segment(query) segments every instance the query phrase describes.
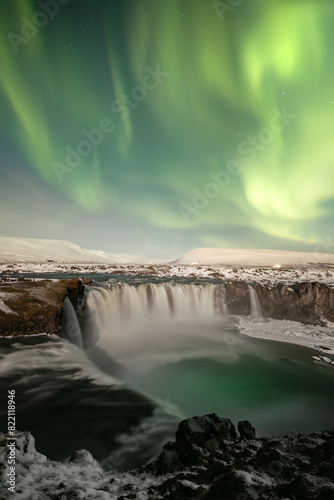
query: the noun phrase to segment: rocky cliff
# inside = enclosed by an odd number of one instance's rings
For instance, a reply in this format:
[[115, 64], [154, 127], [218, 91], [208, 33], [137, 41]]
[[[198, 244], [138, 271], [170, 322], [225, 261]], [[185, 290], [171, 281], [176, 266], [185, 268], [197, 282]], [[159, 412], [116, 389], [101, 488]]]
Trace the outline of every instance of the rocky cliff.
[[[31, 281], [31, 280], [20, 279], [16, 281], [4, 281], [0, 283], [0, 336], [13, 335], [23, 335], [40, 333], [57, 334], [61, 329], [61, 318], [65, 297], [69, 298], [76, 311], [84, 298], [84, 286], [80, 279], [42, 280]], [[263, 316], [269, 318], [290, 320], [313, 325], [326, 325], [326, 320], [334, 322], [334, 288], [324, 283], [314, 282], [300, 282], [292, 284], [275, 283], [267, 284], [259, 283], [251, 284], [257, 293]], [[229, 281], [224, 283], [225, 291], [225, 298], [229, 313], [239, 315], [251, 315], [250, 306], [249, 285], [243, 281]]]
[[[278, 283], [272, 284], [261, 284], [257, 283], [253, 285], [258, 297], [263, 316], [275, 319], [283, 319], [301, 322], [307, 324], [319, 325], [324, 324], [324, 318], [329, 321], [334, 322], [334, 288], [323, 283], [315, 282], [299, 282], [301, 283], [289, 284]], [[225, 284], [227, 306], [230, 314], [237, 314], [250, 315], [250, 308], [249, 289], [247, 283], [238, 281], [232, 281]]]
[[0, 283], [0, 336], [5, 336], [12, 335], [16, 336], [42, 333], [55, 334], [61, 332], [61, 319], [63, 308], [63, 304], [66, 297], [69, 298], [75, 310], [77, 310], [84, 296], [84, 286], [80, 279], [63, 279], [58, 281], [45, 280], [29, 281], [31, 280], [5, 281]]

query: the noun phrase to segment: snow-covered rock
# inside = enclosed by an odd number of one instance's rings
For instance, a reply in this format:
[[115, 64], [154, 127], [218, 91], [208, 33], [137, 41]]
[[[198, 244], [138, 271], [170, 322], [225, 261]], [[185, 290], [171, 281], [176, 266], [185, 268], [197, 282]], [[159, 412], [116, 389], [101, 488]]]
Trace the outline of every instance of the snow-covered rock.
[[34, 439], [29, 432], [18, 432], [15, 436], [15, 494], [7, 489], [8, 459], [8, 445], [14, 441], [9, 435], [0, 434], [0, 499], [7, 500], [18, 498], [25, 500], [109, 500], [113, 499], [162, 500], [213, 500], [260, 499], [264, 500], [285, 499], [325, 500], [334, 498], [333, 454], [334, 450], [334, 431], [315, 432], [310, 434], [267, 438], [258, 438], [251, 424], [247, 421], [239, 423], [238, 428], [245, 427], [251, 430], [249, 436], [238, 436], [232, 423], [227, 419], [219, 418], [215, 413], [185, 420], [180, 423], [174, 442], [167, 443], [158, 459], [144, 468], [125, 472], [104, 470], [88, 451], [81, 450], [73, 454], [72, 458], [65, 463], [50, 460], [35, 449]]
[[147, 500], [151, 497], [148, 492], [149, 488], [162, 482], [162, 478], [156, 478], [146, 473], [125, 473], [105, 471], [95, 459], [86, 451], [80, 450], [66, 463], [52, 461], [35, 449], [35, 440], [29, 432], [18, 432], [15, 437], [15, 491], [7, 491], [11, 484], [7, 484], [9, 470], [7, 445], [14, 441], [7, 436], [0, 433], [0, 499], [9, 500], [16, 498], [22, 500], [107, 500], [116, 499], [131, 492], [139, 495], [131, 498], [137, 498], [141, 500]]

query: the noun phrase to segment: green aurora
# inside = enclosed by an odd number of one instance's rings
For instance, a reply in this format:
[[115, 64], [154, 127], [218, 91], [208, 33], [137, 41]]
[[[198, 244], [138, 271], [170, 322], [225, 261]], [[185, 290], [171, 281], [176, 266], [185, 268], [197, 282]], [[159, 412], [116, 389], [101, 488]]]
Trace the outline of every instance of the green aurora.
[[1, 86], [1, 231], [9, 235], [69, 239], [87, 247], [153, 256], [176, 257], [196, 246], [279, 248], [311, 251], [322, 242], [331, 241], [334, 210], [334, 150], [333, 143], [334, 107], [333, 32], [334, 8], [330, 0], [232, 0], [207, 2], [203, 0], [126, 0], [122, 1], [82, 0], [12, 0], [1, 4], [0, 74]]

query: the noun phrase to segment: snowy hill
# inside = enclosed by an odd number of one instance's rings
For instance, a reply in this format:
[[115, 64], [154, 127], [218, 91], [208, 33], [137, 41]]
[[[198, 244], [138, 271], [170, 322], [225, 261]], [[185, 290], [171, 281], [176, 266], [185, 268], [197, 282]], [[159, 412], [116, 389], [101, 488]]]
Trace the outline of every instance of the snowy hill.
[[0, 237], [0, 264], [17, 263], [31, 263], [53, 261], [67, 263], [102, 263], [106, 264], [117, 263], [142, 263], [146, 260], [136, 256], [107, 253], [96, 250], [88, 250], [68, 241], [26, 238]]
[[334, 264], [334, 254], [316, 253], [297, 252], [277, 250], [249, 249], [235, 249], [213, 248], [198, 248], [193, 250], [174, 262], [178, 264], [207, 264], [211, 265], [220, 264], [224, 265], [267, 266], [306, 265], [313, 265], [325, 263], [330, 264]]

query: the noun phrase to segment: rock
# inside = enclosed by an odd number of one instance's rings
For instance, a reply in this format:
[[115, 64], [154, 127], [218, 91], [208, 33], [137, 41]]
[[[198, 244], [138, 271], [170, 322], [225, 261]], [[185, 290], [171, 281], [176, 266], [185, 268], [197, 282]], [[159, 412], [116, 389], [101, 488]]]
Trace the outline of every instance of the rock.
[[36, 453], [35, 444], [35, 440], [33, 436], [32, 436], [30, 432], [23, 432], [16, 435], [16, 441], [15, 445], [17, 450], [23, 454], [27, 455], [28, 454], [34, 454]]
[[[261, 308], [263, 316], [275, 319], [282, 319], [301, 322], [306, 324], [319, 325], [324, 325], [323, 317], [330, 321], [334, 322], [334, 288], [324, 283], [316, 282], [299, 282], [294, 284], [272, 283], [268, 286], [264, 284], [255, 283], [254, 288], [257, 294]], [[226, 302], [230, 314], [235, 314], [250, 315], [250, 307], [249, 292], [247, 283], [238, 281], [231, 281], [225, 284], [226, 296]]]
[[251, 497], [248, 493], [247, 489], [247, 485], [244, 479], [237, 476], [236, 471], [232, 471], [224, 475], [219, 477], [214, 481], [210, 487], [205, 500], [216, 500], [220, 499], [229, 500], [239, 500], [257, 498], [252, 495]]
[[[176, 439], [175, 443], [170, 442], [165, 445], [162, 452], [157, 459], [154, 464], [153, 472], [158, 475], [173, 472], [180, 470], [186, 465], [192, 465], [201, 464], [205, 458], [215, 451], [225, 447], [225, 442], [236, 439], [237, 435], [235, 428], [230, 420], [221, 418], [214, 413], [206, 415], [193, 417], [182, 421], [179, 425], [178, 429], [175, 434]], [[147, 470], [152, 471], [151, 465]]]
[[[169, 474], [173, 476], [163, 482], [157, 491], [163, 500], [190, 498], [205, 500], [287, 499], [294, 498], [302, 500], [330, 499], [334, 489], [333, 473], [334, 453], [334, 431], [326, 431], [307, 435], [287, 436], [276, 438], [258, 438], [254, 428], [249, 421], [238, 422], [239, 437], [238, 439], [234, 426], [229, 419], [219, 418], [215, 413], [185, 420], [179, 424], [175, 442], [168, 443], [159, 457], [150, 467], [157, 474]], [[185, 480], [194, 485], [197, 497], [193, 492], [187, 497], [184, 488]]]
[[249, 421], [245, 420], [246, 421], [240, 421], [237, 426], [238, 430], [239, 433], [242, 438], [250, 440], [256, 437], [256, 433], [255, 429]]
[[74, 463], [78, 465], [85, 466], [90, 465], [88, 466], [100, 467], [98, 463], [93, 457], [89, 451], [82, 449], [83, 450], [74, 451], [69, 460], [70, 463]]
[[175, 435], [176, 437], [175, 446], [182, 463], [191, 464], [200, 463], [203, 455], [207, 455], [216, 449], [219, 449], [223, 443], [223, 440], [228, 440], [235, 439], [237, 435], [234, 425], [229, 419], [221, 419], [214, 413], [202, 416], [194, 417], [184, 420], [180, 423]]
[[178, 453], [175, 447], [175, 443], [169, 442], [164, 445], [163, 449], [156, 461], [154, 468], [156, 475], [163, 475], [174, 472], [179, 470], [182, 465], [180, 461]]
[[173, 500], [177, 498], [179, 500], [186, 500], [190, 499], [197, 500], [204, 500], [206, 497], [207, 490], [205, 486], [194, 483], [193, 479], [194, 479], [193, 475], [186, 472], [181, 472], [163, 482], [161, 486], [156, 487], [155, 490], [157, 492], [161, 495], [163, 495], [164, 500]]
[[224, 439], [235, 439], [237, 435], [235, 428], [231, 421], [228, 419], [221, 418], [214, 413], [198, 417], [197, 416], [184, 420], [180, 423], [175, 435], [176, 437], [176, 446], [179, 451], [187, 453], [189, 445], [195, 445], [204, 449], [214, 449], [218, 447], [221, 440]]
[[332, 486], [326, 486], [322, 488], [319, 490], [317, 498], [319, 500], [333, 500], [334, 496], [334, 487]]
[[[33, 437], [28, 433], [18, 433], [16, 446], [17, 486], [26, 492], [27, 485], [32, 484], [34, 489], [32, 498], [48, 498], [56, 500], [65, 500], [81, 498], [117, 498], [125, 500], [145, 498], [152, 500], [259, 500], [332, 500], [334, 496], [333, 466], [334, 430], [301, 435], [266, 438], [254, 437], [253, 426], [249, 423], [239, 426], [250, 431], [251, 439], [237, 436], [233, 425], [229, 419], [219, 418], [215, 413], [185, 420], [179, 424], [176, 441], [167, 443], [158, 459], [144, 469], [123, 472], [103, 470], [86, 450], [76, 451], [66, 464], [49, 460], [35, 450]], [[4, 466], [8, 453], [6, 448], [8, 436], [0, 434], [0, 473], [4, 472]], [[196, 463], [192, 463], [193, 453], [187, 453], [186, 445], [196, 445]], [[0, 484], [0, 498], [9, 498]], [[158, 478], [146, 472], [155, 472]], [[91, 494], [87, 496], [87, 484]]]
[[3, 306], [0, 310], [0, 336], [9, 336], [32, 335], [41, 333], [56, 334], [61, 331], [61, 319], [63, 308], [63, 302], [68, 296], [75, 310], [79, 309], [82, 300], [84, 296], [84, 287], [80, 279], [64, 279], [55, 281], [45, 280], [31, 281], [27, 280], [23, 281], [5, 282], [0, 282], [0, 296]]

